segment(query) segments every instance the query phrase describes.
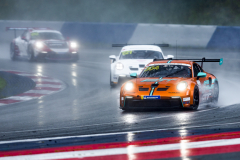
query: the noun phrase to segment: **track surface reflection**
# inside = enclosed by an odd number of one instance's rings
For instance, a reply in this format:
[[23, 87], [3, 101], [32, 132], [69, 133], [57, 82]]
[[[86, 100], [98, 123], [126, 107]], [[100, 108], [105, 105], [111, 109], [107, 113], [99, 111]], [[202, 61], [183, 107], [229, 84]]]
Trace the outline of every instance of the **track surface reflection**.
[[[239, 115], [238, 113], [240, 100], [238, 97], [238, 91], [240, 87], [238, 83], [240, 77], [239, 70], [240, 63], [237, 51], [222, 51], [198, 49], [178, 49], [178, 58], [224, 58], [223, 65], [213, 64], [204, 64], [204, 69], [218, 77], [220, 86], [220, 97], [218, 106], [213, 107], [206, 105], [200, 106], [198, 111], [175, 110], [141, 111], [126, 112], [119, 109], [119, 87], [111, 88], [109, 84], [110, 68], [110, 61], [107, 57], [112, 54], [119, 54], [119, 49], [83, 49], [80, 54], [80, 60], [78, 63], [58, 62], [40, 62], [30, 63], [26, 61], [11, 61], [8, 57], [6, 50], [5, 56], [1, 55], [0, 65], [1, 69], [16, 70], [50, 76], [54, 78], [59, 79], [67, 85], [64, 91], [42, 98], [22, 103], [5, 106], [0, 107], [0, 120], [1, 124], [0, 133], [0, 140], [18, 139], [42, 137], [67, 136], [70, 135], [83, 135], [103, 133], [161, 129], [159, 130], [172, 129], [182, 129], [196, 127], [202, 128], [227, 127], [238, 127]], [[175, 54], [175, 49], [167, 49], [163, 48], [164, 54]], [[229, 58], [229, 54], [234, 55]]]

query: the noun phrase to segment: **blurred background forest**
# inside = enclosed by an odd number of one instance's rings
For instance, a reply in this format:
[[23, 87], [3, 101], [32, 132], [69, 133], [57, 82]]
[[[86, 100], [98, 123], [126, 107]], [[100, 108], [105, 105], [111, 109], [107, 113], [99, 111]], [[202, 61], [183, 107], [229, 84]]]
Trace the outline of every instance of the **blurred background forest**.
[[240, 0], [0, 0], [0, 20], [19, 20], [54, 21], [66, 21], [89, 22], [99, 22], [122, 23], [147, 23], [170, 24], [216, 25], [227, 26], [240, 26]]

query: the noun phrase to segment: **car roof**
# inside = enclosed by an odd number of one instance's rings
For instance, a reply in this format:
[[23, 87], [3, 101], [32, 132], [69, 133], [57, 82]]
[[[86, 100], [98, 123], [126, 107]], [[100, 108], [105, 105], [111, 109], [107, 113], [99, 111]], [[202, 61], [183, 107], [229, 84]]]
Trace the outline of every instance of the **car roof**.
[[155, 45], [127, 45], [129, 46], [124, 46], [121, 51], [127, 50], [125, 51], [130, 50], [151, 50], [158, 51], [162, 52], [161, 48]]
[[44, 32], [48, 32], [57, 33], [61, 34], [62, 33], [56, 30], [32, 30], [29, 32], [39, 32], [37, 33]]
[[154, 61], [148, 64], [149, 65], [153, 65], [162, 63], [167, 64], [165, 63], [173, 64], [177, 64], [175, 63], [180, 64], [187, 64], [192, 66], [192, 65], [194, 62], [187, 60], [160, 60], [158, 61]]

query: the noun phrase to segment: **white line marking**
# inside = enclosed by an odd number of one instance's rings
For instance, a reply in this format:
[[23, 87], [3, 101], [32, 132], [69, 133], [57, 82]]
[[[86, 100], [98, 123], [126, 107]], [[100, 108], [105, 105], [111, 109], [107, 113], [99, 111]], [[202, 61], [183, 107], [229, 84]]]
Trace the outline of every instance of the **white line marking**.
[[34, 78], [30, 78], [35, 82], [59, 82], [60, 84], [60, 81], [55, 79], [48, 79]]
[[51, 94], [55, 92], [56, 91], [42, 90], [30, 90], [26, 92], [23, 93], [30, 93], [43, 94]]
[[45, 87], [58, 88], [62, 88], [62, 85], [52, 84], [36, 84], [36, 87]]
[[21, 101], [29, 100], [33, 99], [33, 97], [25, 96], [12, 96], [4, 99], [17, 100], [23, 100]]
[[26, 77], [31, 76], [38, 76], [34, 74], [22, 73], [17, 73], [17, 75], [22, 76], [28, 76]]
[[115, 155], [126, 154], [133, 155], [131, 154], [144, 153], [152, 152], [165, 151], [178, 150], [185, 151], [188, 149], [200, 148], [217, 147], [222, 146], [235, 145], [240, 144], [240, 138], [234, 138], [236, 139], [231, 139], [211, 140], [207, 141], [189, 142], [185, 142], [170, 144], [159, 145], [143, 146], [139, 146], [141, 147], [131, 145], [125, 148], [121, 148], [101, 149], [92, 150], [80, 151], [73, 151], [67, 152], [53, 153], [49, 153], [30, 155], [17, 156], [5, 157], [1, 157], [1, 159], [7, 159], [12, 160], [10, 159], [19, 160], [24, 160], [29, 159], [27, 160], [44, 159], [55, 159], [74, 158], [95, 157], [100, 156]]

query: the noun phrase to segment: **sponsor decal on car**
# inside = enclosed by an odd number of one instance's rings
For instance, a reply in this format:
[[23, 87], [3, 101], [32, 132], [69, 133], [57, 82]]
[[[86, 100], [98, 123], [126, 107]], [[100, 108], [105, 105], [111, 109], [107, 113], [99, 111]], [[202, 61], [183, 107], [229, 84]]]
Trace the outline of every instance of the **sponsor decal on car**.
[[190, 97], [185, 97], [187, 98], [183, 98], [183, 101], [190, 101]]
[[160, 99], [160, 96], [141, 96], [142, 101], [143, 100], [148, 99]]

